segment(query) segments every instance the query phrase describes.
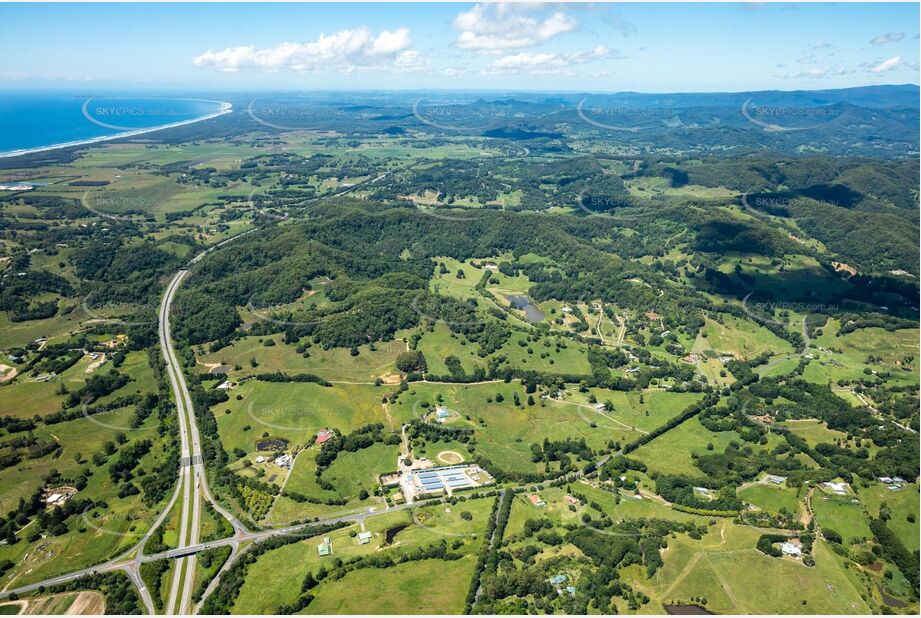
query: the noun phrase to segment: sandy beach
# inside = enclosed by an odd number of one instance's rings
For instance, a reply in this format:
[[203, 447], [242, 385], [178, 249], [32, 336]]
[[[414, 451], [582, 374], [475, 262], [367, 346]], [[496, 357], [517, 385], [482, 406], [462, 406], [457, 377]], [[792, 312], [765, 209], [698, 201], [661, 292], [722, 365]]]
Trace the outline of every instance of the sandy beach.
[[221, 104], [220, 110], [214, 113], [191, 119], [147, 128], [120, 132], [112, 135], [99, 137], [32, 148], [9, 151], [0, 153], [0, 158], [8, 158], [64, 148], [86, 145], [145, 134], [195, 123], [215, 118], [228, 113], [232, 112], [232, 104], [224, 101], [214, 101]]

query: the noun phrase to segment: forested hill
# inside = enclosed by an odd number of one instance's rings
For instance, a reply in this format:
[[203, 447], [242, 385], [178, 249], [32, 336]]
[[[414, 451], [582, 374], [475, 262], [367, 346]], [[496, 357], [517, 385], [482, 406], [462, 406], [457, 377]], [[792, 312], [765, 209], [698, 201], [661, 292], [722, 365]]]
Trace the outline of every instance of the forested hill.
[[[239, 307], [270, 307], [294, 302], [319, 279], [324, 281], [324, 294], [333, 304], [293, 320], [304, 334], [311, 334], [330, 345], [349, 346], [391, 337], [397, 330], [417, 325], [425, 315], [451, 323], [482, 310], [473, 304], [447, 300], [428, 287], [439, 256], [463, 260], [510, 252], [518, 262], [525, 254], [537, 254], [552, 260], [553, 267], [530, 266], [527, 271], [532, 298], [572, 301], [594, 297], [638, 310], [651, 308], [671, 314], [678, 323], [690, 323], [699, 318], [699, 309], [728, 310], [699, 291], [712, 288], [735, 299], [745, 295], [744, 281], [735, 283], [715, 271], [721, 255], [729, 251], [769, 257], [797, 253], [825, 260], [760, 220], [713, 215], [698, 207], [664, 207], [655, 217], [612, 223], [610, 219], [485, 211], [473, 219], [437, 217], [412, 209], [342, 199], [312, 209], [310, 221], [272, 227], [237, 241], [194, 268], [189, 284], [179, 295], [177, 334], [195, 344], [229, 337], [242, 323]], [[865, 301], [883, 289], [894, 296], [887, 311], [894, 314], [912, 302], [912, 286], [875, 278], [855, 278], [836, 290], [834, 300]], [[688, 282], [678, 264], [663, 259], [676, 232], [691, 234], [696, 258], [687, 267], [707, 276]], [[804, 301], [816, 298], [815, 291], [790, 292], [778, 281], [776, 289], [759, 292], [777, 301]], [[646, 255], [655, 256], [652, 264], [635, 258]], [[826, 270], [834, 274], [834, 267], [825, 261]]]

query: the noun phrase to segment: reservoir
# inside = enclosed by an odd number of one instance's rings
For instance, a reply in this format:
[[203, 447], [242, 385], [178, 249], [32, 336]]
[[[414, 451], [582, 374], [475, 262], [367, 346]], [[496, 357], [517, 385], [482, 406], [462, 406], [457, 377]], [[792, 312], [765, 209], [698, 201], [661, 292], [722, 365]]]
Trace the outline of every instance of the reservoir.
[[508, 298], [513, 308], [523, 310], [525, 313], [527, 320], [531, 322], [539, 322], [545, 319], [545, 315], [527, 296], [521, 295], [510, 295]]

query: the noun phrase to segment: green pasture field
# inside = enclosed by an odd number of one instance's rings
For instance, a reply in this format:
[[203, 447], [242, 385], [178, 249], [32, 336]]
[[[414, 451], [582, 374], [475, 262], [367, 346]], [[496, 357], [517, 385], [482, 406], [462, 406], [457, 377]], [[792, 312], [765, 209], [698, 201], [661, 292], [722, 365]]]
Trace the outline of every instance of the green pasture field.
[[[321, 538], [312, 538], [274, 550], [263, 555], [251, 566], [233, 609], [234, 613], [263, 613], [272, 611], [282, 604], [293, 602], [299, 593], [302, 580], [308, 571], [315, 573], [320, 566], [327, 565], [336, 557], [344, 560], [352, 557], [371, 555], [381, 551], [405, 551], [446, 540], [450, 543], [457, 539], [465, 541], [465, 545], [458, 551], [473, 553], [479, 548], [494, 499], [465, 500], [453, 506], [441, 505], [421, 508], [369, 517], [365, 521], [365, 529], [374, 535], [371, 542], [361, 546], [352, 535], [360, 529], [355, 525], [323, 535], [331, 537], [333, 556], [320, 558], [316, 550]], [[402, 525], [407, 527], [397, 534], [390, 546], [384, 546], [386, 530]], [[465, 510], [473, 515], [472, 521], [465, 521], [459, 516]], [[322, 588], [318, 588], [316, 603], [323, 595]], [[374, 570], [377, 578], [388, 571]], [[286, 577], [274, 577], [278, 572], [284, 572]], [[464, 595], [469, 575], [464, 580]], [[450, 513], [445, 512], [444, 508], [450, 508]], [[339, 598], [334, 592], [332, 599]]]
[[421, 352], [425, 357], [429, 373], [437, 375], [446, 375], [450, 373], [443, 360], [452, 355], [457, 357], [465, 371], [470, 374], [478, 367], [486, 369], [487, 365], [486, 360], [478, 356], [478, 344], [470, 342], [461, 334], [453, 335], [448, 327], [442, 323], [435, 323], [431, 332], [424, 330], [416, 349]]
[[[87, 318], [86, 314], [80, 309], [76, 300], [70, 300], [65, 302], [58, 314], [51, 318], [18, 322], [12, 322], [6, 312], [0, 312], [0, 348], [5, 349], [23, 346], [43, 336], [56, 343], [58, 339], [66, 337], [68, 333], [79, 328], [81, 321]], [[69, 313], [63, 314], [63, 308], [67, 306], [75, 306], [74, 310]]]
[[233, 161], [251, 157], [262, 153], [246, 143], [234, 144], [221, 142], [190, 142], [179, 145], [167, 145], [135, 143], [111, 144], [89, 148], [75, 161], [70, 166], [78, 172], [85, 170], [97, 170], [101, 168], [116, 168], [145, 162], [160, 166], [182, 162], [205, 164], [221, 169], [232, 169], [234, 165]]
[[[118, 499], [117, 490], [108, 473], [107, 463], [90, 476], [87, 486], [77, 496], [107, 503], [106, 509], [98, 506], [69, 522], [69, 532], [59, 536], [49, 536], [29, 544], [23, 536], [17, 545], [0, 547], [0, 560], [10, 553], [16, 555], [22, 546], [30, 547], [28, 557], [20, 562], [16, 572], [18, 585], [34, 582], [98, 563], [129, 548], [147, 531], [163, 505], [144, 506], [141, 494]], [[21, 495], [31, 494], [53, 468], [63, 475], [73, 474], [93, 464], [87, 460], [100, 448], [104, 441], [113, 439], [118, 430], [102, 427], [83, 418], [51, 426], [48, 430], [58, 437], [63, 447], [61, 457], [30, 460], [24, 465], [2, 471], [0, 479], [4, 487], [3, 499], [10, 509]], [[129, 440], [155, 437], [158, 420], [152, 416], [141, 426], [140, 431], [125, 431]], [[113, 426], [126, 426], [133, 411], [122, 410], [94, 417]], [[162, 451], [153, 448], [138, 464], [137, 472], [152, 469], [162, 457]], [[79, 452], [84, 461], [79, 465], [73, 456]], [[108, 458], [109, 464], [117, 458], [116, 454]], [[44, 549], [38, 550], [38, 545], [44, 545]]]
[[[473, 575], [476, 559], [472, 554], [453, 561], [428, 560], [405, 563], [385, 570], [365, 569], [352, 572], [339, 581], [324, 584], [316, 589], [317, 598], [311, 603], [309, 611], [314, 614], [355, 614], [368, 611], [371, 607], [375, 613], [390, 614], [422, 613], [427, 614], [457, 614], [462, 612], [467, 593], [465, 585]], [[363, 585], [372, 576], [376, 585], [370, 587]], [[356, 587], [362, 587], [362, 595], [355, 595]]]
[[[810, 304], [815, 304], [814, 310], [824, 309], [821, 305], [829, 299], [833, 299], [850, 289], [852, 285], [828, 272], [812, 257], [801, 255], [786, 255], [781, 258], [732, 254], [724, 259], [718, 269], [728, 275], [732, 275], [738, 263], [744, 274], [754, 278], [754, 283], [746, 283], [746, 288], [751, 291], [770, 293], [773, 298], [787, 300], [779, 300], [772, 306], [758, 307], [760, 315], [763, 310], [774, 309], [763, 313], [773, 313], [776, 319], [780, 319], [780, 311], [789, 311], [791, 315], [789, 319], [791, 330], [798, 329], [801, 323], [802, 315], [796, 309], [808, 310]], [[795, 304], [803, 298], [803, 306]]]
[[[884, 503], [890, 512], [891, 517], [886, 523], [887, 527], [895, 533], [909, 551], [917, 551], [919, 547], [919, 537], [918, 522], [921, 518], [919, 511], [919, 486], [915, 483], [904, 485], [900, 491], [893, 491], [883, 484], [879, 483], [866, 488], [860, 488], [858, 493], [862, 502], [866, 507], [871, 517], [878, 517], [880, 508]], [[914, 523], [908, 521], [909, 515], [914, 515]]]
[[678, 415], [688, 407], [701, 399], [703, 395], [699, 393], [681, 393], [656, 390], [634, 391], [616, 391], [590, 387], [588, 394], [574, 390], [567, 400], [588, 404], [588, 395], [594, 395], [598, 403], [612, 402], [615, 411], [604, 413], [631, 427], [645, 431], [651, 431]]
[[754, 549], [760, 532], [752, 528], [733, 524], [728, 520], [719, 520], [699, 542], [681, 534], [669, 541], [669, 548], [663, 552], [664, 565], [651, 580], [636, 582], [637, 587], [648, 594], [660, 607], [673, 601], [691, 602], [691, 597], [706, 597], [709, 611], [724, 614], [867, 613], [871, 610], [862, 599], [860, 590], [823, 541], [816, 541], [814, 552], [817, 564], [815, 568], [809, 568], [794, 560], [767, 556]]
[[783, 354], [792, 352], [793, 348], [788, 342], [778, 337], [766, 329], [753, 322], [736, 318], [732, 316], [724, 316], [725, 324], [721, 324], [711, 319], [707, 319], [706, 324], [701, 330], [692, 350], [699, 353], [710, 348], [717, 352], [727, 352], [735, 354], [738, 358], [749, 359], [756, 357], [765, 352], [773, 354]]
[[[584, 438], [592, 449], [604, 448], [609, 439], [629, 438], [632, 432], [628, 429], [594, 413], [574, 405], [537, 399], [534, 406], [526, 406], [527, 396], [520, 384], [497, 381], [489, 384], [442, 385], [414, 383], [391, 409], [403, 416], [408, 412], [419, 419], [427, 410], [420, 405], [426, 401], [433, 407], [436, 403], [436, 396], [441, 393], [445, 406], [460, 415], [447, 423], [447, 427], [468, 427], [474, 429], [477, 441], [476, 450], [486, 456], [502, 469], [520, 471], [543, 471], [543, 464], [532, 464], [530, 444], [543, 442], [544, 438], [555, 440]], [[440, 444], [427, 450], [429, 455], [435, 454], [442, 449]], [[513, 400], [516, 392], [524, 408], [515, 407]], [[500, 392], [505, 400], [496, 404], [495, 397]], [[487, 401], [488, 396], [494, 399], [491, 403]]]
[[[587, 375], [591, 373], [591, 367], [587, 359], [586, 348], [583, 344], [551, 336], [542, 336], [536, 341], [527, 341], [528, 334], [515, 331], [509, 340], [496, 354], [506, 356], [506, 364], [515, 367], [549, 373], [582, 374]], [[558, 341], [565, 347], [561, 347], [560, 352], [556, 352], [555, 345]]]
[[[0, 410], [6, 415], [22, 418], [30, 418], [36, 415], [43, 416], [60, 411], [66, 395], [57, 393], [63, 383], [69, 393], [79, 390], [91, 374], [85, 373], [92, 361], [89, 356], [84, 356], [72, 366], [53, 379], [43, 382], [37, 382], [31, 374], [18, 376], [15, 380], [0, 386]], [[102, 405], [115, 399], [135, 392], [156, 392], [156, 382], [145, 352], [130, 352], [117, 371], [132, 378], [131, 382], [114, 392], [97, 400], [93, 405]], [[94, 370], [93, 374], [97, 373], [104, 374], [114, 370], [111, 361], [107, 360], [103, 365]]]
[[647, 199], [661, 196], [679, 198], [716, 199], [729, 199], [735, 197], [737, 193], [724, 187], [708, 187], [700, 185], [687, 185], [680, 187], [673, 187], [665, 177], [651, 176], [632, 178], [623, 182], [632, 196]]
[[42, 382], [36, 381], [31, 374], [17, 376], [17, 378], [0, 386], [0, 408], [3, 414], [19, 418], [30, 418], [35, 415], [44, 416], [61, 410], [61, 406], [66, 396], [57, 393], [62, 383], [70, 391], [78, 390], [84, 384], [86, 376], [85, 371], [91, 362], [89, 356], [84, 356], [72, 366], [53, 379]]
[[230, 391], [230, 400], [216, 405], [213, 409], [223, 445], [229, 451], [239, 447], [248, 454], [255, 452], [257, 441], [263, 437], [263, 433], [289, 440], [291, 447], [303, 444], [321, 428], [338, 428], [344, 435], [365, 424], [381, 422], [391, 431], [398, 431], [400, 424], [397, 419], [388, 419], [382, 409], [381, 400], [393, 387], [342, 384], [326, 387], [311, 383], [282, 383], [260, 382], [252, 380], [243, 383]]
[[737, 491], [738, 496], [743, 500], [756, 506], [761, 509], [774, 513], [779, 513], [782, 509], [791, 514], [796, 514], [800, 504], [800, 497], [794, 489], [763, 482], [749, 485]]
[[[836, 382], [840, 379], [855, 381], [866, 379], [865, 368], [877, 373], [888, 373], [887, 383], [895, 385], [917, 385], [919, 380], [919, 361], [917, 351], [918, 329], [900, 329], [892, 332], [879, 328], [864, 328], [837, 337], [841, 323], [831, 318], [822, 330], [822, 335], [816, 338], [813, 344], [824, 349], [817, 354], [817, 360], [810, 363], [803, 375], [805, 379], [818, 383]], [[866, 363], [870, 355], [883, 358], [879, 363]], [[905, 363], [906, 357], [912, 357], [911, 362]]]
[[820, 443], [830, 443], [834, 444], [837, 440], [845, 440], [847, 436], [845, 433], [835, 430], [829, 429], [823, 421], [803, 419], [804, 420], [790, 420], [780, 423], [808, 443], [810, 447], [814, 447]]
[[[231, 345], [216, 352], [199, 356], [199, 364], [225, 364], [234, 367], [239, 365], [241, 370], [231, 370], [230, 378], [240, 378], [248, 375], [281, 371], [291, 375], [298, 373], [313, 373], [331, 381], [357, 382], [373, 384], [376, 378], [396, 372], [395, 361], [398, 355], [406, 350], [406, 344], [398, 339], [388, 342], [375, 343], [376, 351], [371, 351], [368, 345], [361, 345], [357, 356], [352, 356], [348, 348], [332, 348], [324, 351], [321, 346], [313, 346], [308, 350], [310, 357], [306, 359], [295, 351], [295, 345], [284, 344], [282, 335], [274, 335], [270, 337], [245, 337], [237, 340]], [[263, 342], [269, 338], [276, 342], [274, 346], [265, 346]], [[258, 367], [252, 367], [251, 359], [256, 359]]]
[[352, 502], [360, 503], [358, 496], [361, 489], [365, 489], [372, 496], [366, 502], [372, 503], [377, 499], [373, 497], [374, 490], [378, 487], [378, 479], [379, 475], [396, 469], [399, 452], [399, 445], [387, 445], [379, 443], [355, 452], [342, 452], [324, 474], [323, 478], [332, 484], [342, 496], [347, 498]]
[[709, 442], [714, 445], [713, 453], [722, 453], [731, 441], [740, 439], [739, 434], [733, 431], [715, 433], [704, 427], [696, 416], [652, 440], [631, 453], [630, 457], [643, 461], [651, 472], [699, 476], [703, 474], [693, 463], [691, 452], [702, 454], [708, 453], [706, 447]]
[[869, 527], [864, 509], [855, 495], [849, 493], [844, 496], [839, 496], [817, 488], [811, 499], [811, 503], [818, 525], [822, 528], [832, 529], [841, 535], [846, 545], [865, 539], [872, 539], [873, 535]]

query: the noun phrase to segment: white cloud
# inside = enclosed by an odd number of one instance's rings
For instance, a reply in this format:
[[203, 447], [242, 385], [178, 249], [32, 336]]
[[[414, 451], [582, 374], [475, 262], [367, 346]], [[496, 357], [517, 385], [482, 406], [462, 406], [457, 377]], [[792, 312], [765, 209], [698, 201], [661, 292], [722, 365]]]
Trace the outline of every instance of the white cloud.
[[846, 75], [854, 72], [841, 66], [837, 69], [830, 67], [823, 67], [821, 68], [814, 68], [796, 72], [792, 72], [776, 75], [779, 79], [820, 79], [828, 77]]
[[904, 32], [893, 32], [878, 35], [869, 41], [874, 45], [881, 45], [887, 43], [894, 42], [898, 42], [904, 38]]
[[565, 54], [524, 52], [505, 56], [497, 60], [481, 71], [482, 75], [528, 74], [533, 75], [559, 74], [566, 73], [568, 68], [574, 65], [583, 64], [611, 57], [615, 54], [606, 47], [601, 45], [590, 51], [566, 53]]
[[429, 63], [427, 59], [421, 58], [416, 50], [404, 50], [396, 58], [393, 65], [399, 72], [407, 72], [420, 70], [428, 67]]
[[862, 66], [872, 73], [884, 73], [900, 67], [905, 63], [900, 56], [895, 56], [881, 62], [875, 63], [864, 63]]
[[561, 34], [573, 31], [577, 28], [579, 22], [560, 10], [544, 17], [537, 17], [529, 14], [534, 11], [544, 9], [540, 5], [506, 4], [478, 4], [469, 10], [459, 13], [453, 21], [454, 28], [459, 32], [455, 43], [460, 48], [483, 52], [498, 53], [504, 50], [517, 49], [533, 46], [549, 40]]
[[418, 56], [405, 56], [412, 44], [409, 29], [404, 27], [393, 31], [382, 31], [376, 37], [365, 26], [352, 30], [342, 30], [330, 35], [322, 34], [315, 40], [302, 43], [285, 42], [273, 47], [257, 49], [253, 46], [229, 47], [221, 51], [208, 51], [192, 59], [193, 65], [197, 67], [212, 67], [225, 72], [250, 71], [275, 72], [283, 70], [302, 72], [324, 69], [330, 69], [348, 72], [364, 67], [379, 67], [391, 64], [400, 69], [400, 64], [418, 60]]
[[25, 81], [29, 80], [42, 81], [55, 81], [82, 82], [93, 81], [98, 79], [91, 75], [83, 73], [44, 72], [9, 71], [7, 72], [0, 72], [0, 81]]

